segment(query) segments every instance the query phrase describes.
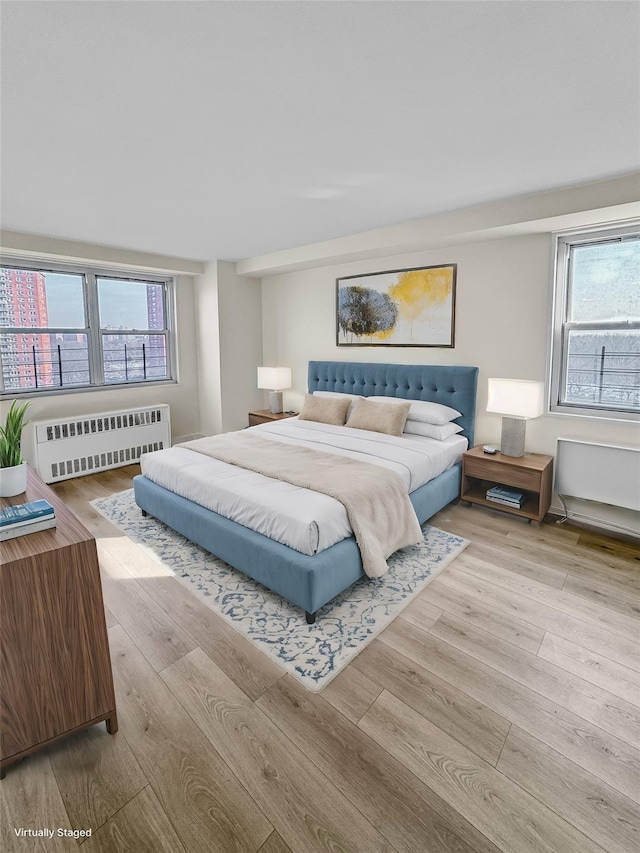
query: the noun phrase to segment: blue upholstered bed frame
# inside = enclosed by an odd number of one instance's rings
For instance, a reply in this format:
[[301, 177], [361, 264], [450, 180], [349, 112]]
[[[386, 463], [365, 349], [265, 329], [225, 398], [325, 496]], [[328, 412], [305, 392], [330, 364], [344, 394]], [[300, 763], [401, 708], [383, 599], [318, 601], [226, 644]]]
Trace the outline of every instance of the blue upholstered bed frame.
[[[186, 537], [304, 610], [310, 623], [314, 621], [316, 612], [326, 603], [363, 576], [360, 552], [352, 536], [313, 556], [304, 555], [165, 489], [141, 475], [134, 478], [135, 500], [144, 513], [154, 516]], [[308, 391], [322, 390], [437, 402], [454, 408], [463, 414], [456, 422], [463, 427], [463, 434], [473, 446], [478, 367], [415, 365], [314, 361], [309, 363]], [[410, 497], [421, 524], [459, 496], [461, 468], [459, 463], [412, 493]]]

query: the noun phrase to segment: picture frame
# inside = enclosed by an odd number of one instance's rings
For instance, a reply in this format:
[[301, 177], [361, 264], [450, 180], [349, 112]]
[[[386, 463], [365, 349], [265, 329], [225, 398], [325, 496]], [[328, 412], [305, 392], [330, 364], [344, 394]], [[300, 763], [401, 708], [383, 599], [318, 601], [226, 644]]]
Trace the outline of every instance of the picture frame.
[[453, 348], [455, 344], [455, 303], [457, 272], [457, 263], [448, 263], [340, 277], [336, 279], [336, 346], [442, 347]]

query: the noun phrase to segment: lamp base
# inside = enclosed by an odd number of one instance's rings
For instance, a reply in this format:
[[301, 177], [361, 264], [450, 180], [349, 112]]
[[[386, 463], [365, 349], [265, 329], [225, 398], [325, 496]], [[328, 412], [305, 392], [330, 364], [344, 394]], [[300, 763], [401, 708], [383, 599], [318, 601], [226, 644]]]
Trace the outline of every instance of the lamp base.
[[278, 414], [283, 413], [283, 395], [282, 391], [269, 391], [269, 411], [273, 414]]
[[520, 457], [525, 456], [526, 419], [522, 418], [502, 417], [501, 454], [512, 457]]

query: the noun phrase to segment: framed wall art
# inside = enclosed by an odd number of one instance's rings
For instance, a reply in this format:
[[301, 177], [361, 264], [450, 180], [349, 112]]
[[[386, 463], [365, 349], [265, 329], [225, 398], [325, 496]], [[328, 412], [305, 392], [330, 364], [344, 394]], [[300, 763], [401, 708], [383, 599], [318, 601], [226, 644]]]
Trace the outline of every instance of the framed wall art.
[[446, 264], [435, 266], [421, 267], [337, 278], [337, 346], [381, 346], [454, 347], [455, 299], [457, 264]]

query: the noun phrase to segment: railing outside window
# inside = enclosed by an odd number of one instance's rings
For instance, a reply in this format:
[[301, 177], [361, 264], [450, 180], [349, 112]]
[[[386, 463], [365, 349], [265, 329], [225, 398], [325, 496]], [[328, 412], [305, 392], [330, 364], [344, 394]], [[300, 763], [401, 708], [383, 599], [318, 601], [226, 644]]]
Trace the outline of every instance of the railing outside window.
[[594, 352], [570, 353], [568, 360], [566, 384], [565, 402], [571, 403], [628, 408], [640, 408], [640, 352], [607, 351], [604, 345]]
[[[6, 392], [18, 392], [27, 388], [35, 390], [47, 388], [78, 388], [91, 385], [89, 366], [89, 350], [86, 345], [75, 345], [69, 341], [56, 344], [47, 349], [32, 344], [29, 351], [2, 348]], [[105, 384], [133, 383], [142, 381], [167, 379], [167, 354], [163, 337], [156, 341], [134, 341], [105, 344], [103, 351], [104, 378]]]

